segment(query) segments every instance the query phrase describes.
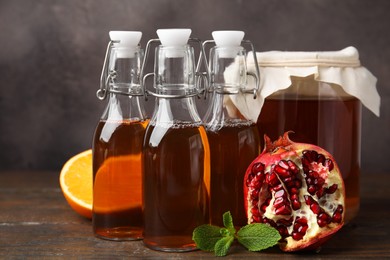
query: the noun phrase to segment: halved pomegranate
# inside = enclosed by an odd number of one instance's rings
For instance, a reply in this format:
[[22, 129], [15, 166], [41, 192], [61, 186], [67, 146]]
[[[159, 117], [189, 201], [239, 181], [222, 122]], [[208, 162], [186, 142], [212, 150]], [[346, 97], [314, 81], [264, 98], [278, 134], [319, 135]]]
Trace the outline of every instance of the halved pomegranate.
[[245, 207], [249, 223], [267, 223], [277, 229], [281, 235], [280, 248], [284, 251], [310, 250], [317, 248], [342, 227], [344, 218], [345, 198], [343, 180], [337, 164], [332, 156], [325, 150], [315, 145], [293, 142], [288, 138], [289, 132], [287, 132], [274, 143], [265, 135], [265, 147], [263, 151], [251, 164], [247, 169], [244, 181], [244, 189]]

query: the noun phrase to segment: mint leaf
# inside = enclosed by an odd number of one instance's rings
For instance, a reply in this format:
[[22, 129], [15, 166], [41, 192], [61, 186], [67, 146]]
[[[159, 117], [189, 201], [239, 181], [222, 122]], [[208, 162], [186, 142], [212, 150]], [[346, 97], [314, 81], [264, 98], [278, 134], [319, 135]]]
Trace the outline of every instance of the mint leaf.
[[226, 256], [229, 249], [231, 245], [234, 240], [234, 236], [226, 236], [217, 241], [217, 242], [215, 245], [214, 252], [215, 250], [215, 256]]
[[196, 244], [197, 247], [202, 250], [207, 251], [214, 251], [215, 246], [218, 241], [222, 238], [224, 237], [221, 232], [222, 228], [216, 226], [210, 225], [202, 225], [198, 227], [193, 231], [193, 236], [192, 238]]
[[223, 213], [223, 223], [225, 227], [229, 230], [230, 234], [234, 236], [236, 232], [235, 228], [233, 224], [233, 221], [232, 216], [230, 212], [230, 211]]
[[278, 231], [274, 228], [266, 224], [260, 223], [253, 223], [255, 224], [250, 224], [243, 227], [237, 232], [237, 237], [238, 241], [250, 251], [259, 251], [273, 246], [277, 244], [281, 237]]

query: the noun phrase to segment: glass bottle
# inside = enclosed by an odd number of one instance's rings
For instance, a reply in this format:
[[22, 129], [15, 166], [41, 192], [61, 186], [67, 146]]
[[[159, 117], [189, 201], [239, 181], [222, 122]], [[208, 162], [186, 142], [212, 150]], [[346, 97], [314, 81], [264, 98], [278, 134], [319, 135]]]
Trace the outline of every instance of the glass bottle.
[[[192, 238], [192, 232], [199, 225], [209, 223], [208, 206], [209, 176], [209, 151], [206, 133], [196, 108], [194, 98], [198, 93], [195, 83], [195, 70], [193, 48], [187, 44], [191, 31], [190, 29], [158, 29], [157, 33], [161, 44], [156, 48], [155, 57], [154, 72], [145, 76], [154, 75], [154, 81], [155, 93], [149, 92], [156, 97], [156, 104], [154, 112], [146, 131], [143, 147], [143, 181], [144, 237], [144, 244], [148, 247], [155, 250], [173, 252], [178, 252], [195, 250], [196, 246]], [[149, 48], [147, 46], [145, 58]]]
[[142, 238], [143, 225], [142, 202], [142, 184], [141, 161], [142, 142], [148, 121], [145, 114], [143, 104], [143, 92], [140, 82], [140, 71], [143, 53], [139, 46], [142, 33], [133, 31], [111, 31], [109, 34], [111, 39], [107, 51], [105, 63], [103, 69], [101, 87], [97, 94], [100, 99], [108, 98], [107, 105], [95, 131], [93, 142], [93, 232], [97, 237], [112, 240], [134, 240]]
[[246, 90], [247, 81], [246, 58], [246, 51], [241, 45], [245, 33], [241, 31], [215, 31], [212, 33], [216, 46], [210, 49], [209, 64], [211, 78], [210, 89], [212, 93], [212, 97], [210, 105], [204, 119], [210, 147], [211, 172], [210, 197], [210, 209], [211, 223], [219, 226], [223, 226], [223, 221], [222, 216], [224, 212], [230, 211], [233, 217], [235, 226], [243, 226], [247, 224], [247, 220], [244, 205], [243, 185], [245, 172], [250, 163], [260, 154], [260, 141], [256, 123], [244, 117], [235, 109], [228, 109], [226, 105], [229, 96], [241, 94], [245, 96], [245, 92], [254, 93]]

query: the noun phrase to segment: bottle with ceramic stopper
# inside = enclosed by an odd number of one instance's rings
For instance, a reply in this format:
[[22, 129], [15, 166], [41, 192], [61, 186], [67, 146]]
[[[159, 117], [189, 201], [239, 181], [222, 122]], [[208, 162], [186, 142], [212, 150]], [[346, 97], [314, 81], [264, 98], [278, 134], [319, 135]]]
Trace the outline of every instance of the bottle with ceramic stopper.
[[209, 223], [208, 205], [209, 181], [209, 151], [206, 133], [195, 105], [195, 98], [199, 93], [197, 85], [194, 52], [193, 48], [188, 44], [191, 31], [190, 29], [159, 29], [157, 32], [159, 39], [149, 41], [145, 54], [146, 58], [151, 42], [157, 42], [161, 44], [155, 49], [154, 73], [146, 74], [144, 80], [148, 75], [154, 77], [154, 91], [146, 92], [156, 98], [155, 109], [146, 131], [143, 146], [143, 179], [144, 237], [143, 241], [146, 246], [155, 250], [173, 252], [191, 251], [197, 249], [192, 237], [192, 232], [197, 226]]
[[111, 40], [108, 45], [101, 78], [101, 86], [97, 93], [98, 98], [102, 100], [107, 99], [107, 105], [99, 121], [95, 131], [93, 143], [93, 232], [97, 237], [110, 240], [132, 240], [141, 239], [143, 230], [141, 160], [142, 142], [148, 121], [144, 108], [143, 90], [140, 79], [140, 70], [143, 59], [143, 52], [139, 45], [142, 33], [135, 31], [111, 31], [109, 35]]
[[[231, 212], [236, 226], [243, 226], [247, 224], [244, 206], [243, 187], [244, 176], [248, 165], [260, 154], [260, 140], [255, 121], [247, 119], [232, 104], [231, 96], [237, 96], [254, 95], [253, 89], [247, 90], [248, 73], [246, 66], [246, 51], [242, 45], [244, 35], [244, 31], [213, 31], [213, 41], [207, 41], [216, 44], [210, 49], [209, 62], [209, 69], [210, 77], [209, 92], [211, 92], [211, 99], [204, 120], [210, 147], [210, 211], [211, 223], [219, 226], [223, 225], [221, 216], [227, 211]], [[258, 80], [258, 74], [254, 77]]]

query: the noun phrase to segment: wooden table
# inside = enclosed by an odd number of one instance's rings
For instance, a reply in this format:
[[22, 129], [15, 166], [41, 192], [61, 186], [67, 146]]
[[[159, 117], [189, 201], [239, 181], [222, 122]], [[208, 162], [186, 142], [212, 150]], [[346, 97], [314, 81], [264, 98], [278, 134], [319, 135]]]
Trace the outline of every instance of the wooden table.
[[[94, 237], [92, 233], [91, 221], [81, 217], [72, 211], [65, 200], [59, 187], [58, 178], [59, 172], [2, 172], [0, 174], [0, 259], [63, 258], [76, 258], [81, 259], [90, 258], [111, 259], [137, 258], [156, 259], [185, 259], [214, 258], [213, 253], [197, 251], [186, 253], [163, 253], [150, 250], [143, 246], [142, 241], [126, 242], [115, 242], [103, 240]], [[319, 253], [282, 253], [277, 247], [260, 252], [249, 252], [239, 245], [234, 245], [225, 259], [251, 258], [256, 259], [360, 259], [390, 259], [390, 174], [383, 174], [363, 173], [361, 180], [361, 209], [358, 217], [340, 231], [325, 245]]]

